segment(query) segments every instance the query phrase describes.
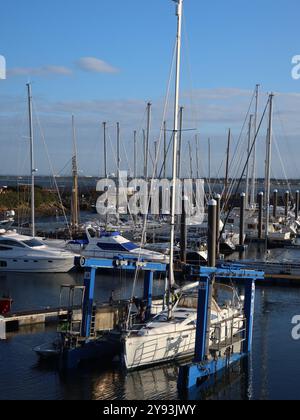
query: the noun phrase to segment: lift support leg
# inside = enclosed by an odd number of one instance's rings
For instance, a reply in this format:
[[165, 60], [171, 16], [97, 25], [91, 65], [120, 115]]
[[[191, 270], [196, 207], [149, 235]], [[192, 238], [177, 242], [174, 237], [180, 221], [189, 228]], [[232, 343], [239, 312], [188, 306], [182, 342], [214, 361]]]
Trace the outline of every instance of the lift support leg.
[[199, 290], [198, 314], [195, 351], [195, 359], [193, 363], [181, 367], [179, 372], [178, 385], [179, 390], [188, 391], [195, 387], [200, 386], [206, 382], [214, 375], [220, 374], [223, 370], [227, 368], [249, 354], [252, 346], [254, 310], [255, 298], [255, 276], [252, 278], [243, 279], [245, 282], [245, 294], [244, 313], [246, 321], [245, 335], [242, 349], [240, 353], [233, 353], [228, 356], [221, 357], [216, 360], [207, 360], [207, 352], [206, 350], [208, 345], [207, 341], [208, 337], [206, 327], [208, 324], [208, 316], [209, 279], [200, 283]]
[[81, 336], [86, 338], [90, 338], [92, 316], [94, 299], [94, 290], [95, 286], [96, 268], [86, 268], [85, 272], [84, 281], [85, 291], [82, 312], [83, 317], [82, 320], [82, 325]]

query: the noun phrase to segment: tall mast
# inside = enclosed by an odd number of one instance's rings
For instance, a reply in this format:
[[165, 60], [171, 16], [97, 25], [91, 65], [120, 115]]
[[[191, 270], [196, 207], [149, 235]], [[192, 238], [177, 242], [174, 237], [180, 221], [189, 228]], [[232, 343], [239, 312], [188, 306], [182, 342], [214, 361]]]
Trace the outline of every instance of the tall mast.
[[[250, 115], [249, 125], [248, 132], [248, 139], [247, 156], [248, 164], [247, 162], [246, 175], [246, 208], [249, 208], [249, 167], [249, 156], [251, 148], [251, 141], [252, 127], [253, 115]], [[251, 203], [251, 200], [250, 201]]]
[[73, 146], [72, 169], [73, 184], [72, 189], [72, 207], [71, 224], [73, 231], [74, 229], [75, 231], [79, 224], [79, 213], [78, 190], [78, 177], [77, 154], [76, 134], [75, 123], [75, 118], [73, 114], [72, 116], [72, 122], [73, 142]]
[[190, 179], [193, 179], [193, 165], [192, 150], [191, 143], [189, 140], [189, 150], [190, 166]]
[[228, 195], [229, 191], [228, 192], [229, 178], [229, 169], [230, 155], [231, 137], [231, 129], [229, 129], [228, 136], [227, 150], [226, 165], [225, 184], [225, 190], [224, 197], [225, 207], [226, 207], [228, 199], [229, 199]]
[[165, 120], [164, 122], [164, 163], [164, 179], [166, 179], [166, 175], [167, 159], [167, 124]]
[[274, 94], [270, 94], [269, 99], [269, 121], [267, 141], [267, 145], [266, 168], [266, 225], [265, 229], [266, 251], [267, 249], [269, 233], [270, 207], [270, 183], [271, 169], [272, 151], [272, 147], [273, 125], [273, 102]]
[[121, 162], [120, 153], [120, 124], [118, 121], [117, 126], [117, 195], [116, 199], [117, 215], [117, 217], [119, 213], [119, 209], [120, 201], [119, 203], [120, 189], [120, 166]]
[[157, 180], [158, 164], [158, 141], [155, 141], [154, 144], [155, 157], [154, 160], [154, 171], [153, 171], [155, 175], [154, 176]]
[[34, 145], [33, 128], [33, 124], [32, 101], [32, 97], [31, 84], [29, 83], [27, 84], [28, 100], [29, 129], [30, 149], [30, 160], [31, 182], [31, 219], [32, 233], [32, 237], [35, 237], [36, 232], [35, 229], [35, 171], [36, 173], [34, 162]]
[[198, 135], [195, 136], [196, 148], [196, 161], [197, 175], [197, 179], [200, 179], [199, 164], [199, 140]]
[[104, 175], [106, 180], [108, 178], [107, 163], [107, 146], [106, 129], [107, 123], [105, 122], [103, 122], [103, 126], [104, 144]]
[[134, 131], [134, 177], [136, 180], [137, 176], [137, 131]]
[[208, 180], [209, 188], [210, 190], [211, 178], [211, 140], [209, 137], [208, 142]]
[[181, 161], [182, 143], [182, 137], [183, 119], [183, 112], [184, 108], [182, 107], [180, 107], [179, 116], [179, 140], [178, 153], [177, 162], [178, 166], [178, 170], [177, 175], [180, 180], [181, 174]]
[[171, 220], [170, 245], [170, 259], [169, 282], [169, 287], [173, 286], [175, 282], [174, 279], [174, 268], [173, 264], [174, 260], [174, 251], [175, 229], [176, 196], [177, 174], [177, 161], [178, 139], [178, 124], [179, 102], [180, 76], [181, 52], [181, 42], [182, 22], [182, 18], [183, 0], [176, 0], [177, 5], [176, 9], [177, 21], [177, 40], [176, 63], [175, 95], [174, 108], [174, 132], [173, 147], [172, 190], [172, 197]]
[[[251, 197], [250, 202], [251, 206], [255, 206], [255, 202], [256, 196], [255, 198], [256, 177], [256, 143], [258, 142], [255, 142], [253, 149], [252, 173], [251, 176]], [[256, 135], [258, 118], [259, 95], [259, 92], [260, 86], [258, 83], [256, 86], [256, 91], [255, 98], [256, 96], [255, 104], [254, 125], [253, 132], [254, 130], [253, 138], [255, 139]]]
[[146, 142], [145, 160], [145, 164], [144, 173], [145, 179], [148, 179], [148, 169], [149, 151], [150, 134], [151, 116], [151, 110], [152, 104], [149, 102], [147, 105], [147, 123]]

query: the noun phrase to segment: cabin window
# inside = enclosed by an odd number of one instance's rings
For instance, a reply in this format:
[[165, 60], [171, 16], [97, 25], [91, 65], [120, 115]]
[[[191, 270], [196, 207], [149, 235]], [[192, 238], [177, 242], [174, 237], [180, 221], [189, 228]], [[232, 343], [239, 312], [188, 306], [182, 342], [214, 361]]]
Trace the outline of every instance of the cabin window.
[[23, 244], [13, 240], [4, 239], [0, 241], [0, 245], [5, 245], [15, 247], [24, 248], [24, 245]]
[[9, 251], [13, 249], [10, 247], [0, 245], [0, 251]]
[[30, 239], [32, 240], [27, 240], [23, 241], [24, 244], [32, 248], [37, 247], [39, 247], [45, 245], [41, 242], [35, 239]]
[[234, 224], [235, 223], [234, 219], [228, 219], [228, 222], [226, 223], [230, 224]]
[[7, 267], [7, 262], [5, 261], [0, 261], [0, 267]]
[[126, 251], [126, 248], [120, 244], [116, 244], [98, 243], [97, 246], [104, 251], [109, 251], [122, 252]]

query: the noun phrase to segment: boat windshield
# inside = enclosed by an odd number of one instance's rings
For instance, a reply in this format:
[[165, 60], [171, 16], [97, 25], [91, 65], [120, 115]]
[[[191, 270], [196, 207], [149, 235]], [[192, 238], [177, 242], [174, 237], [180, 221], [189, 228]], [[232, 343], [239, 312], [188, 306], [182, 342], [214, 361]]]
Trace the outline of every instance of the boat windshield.
[[29, 240], [24, 240], [23, 243], [28, 246], [32, 248], [44, 246], [44, 244], [42, 242], [35, 239], [31, 239]]

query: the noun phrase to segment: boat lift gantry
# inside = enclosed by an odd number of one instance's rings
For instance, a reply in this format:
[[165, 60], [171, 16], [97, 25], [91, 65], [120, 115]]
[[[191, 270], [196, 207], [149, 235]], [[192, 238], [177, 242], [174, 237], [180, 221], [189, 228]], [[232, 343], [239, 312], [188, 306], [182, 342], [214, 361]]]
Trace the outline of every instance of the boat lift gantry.
[[[207, 384], [224, 370], [240, 360], [251, 352], [252, 346], [255, 297], [255, 281], [264, 279], [264, 272], [247, 270], [237, 268], [223, 267], [218, 268], [196, 267], [190, 267], [190, 276], [200, 277], [198, 293], [198, 302], [197, 325], [195, 349], [195, 357], [193, 362], [180, 367], [178, 382], [178, 389], [185, 392], [193, 390]], [[209, 357], [210, 318], [210, 303], [212, 292], [213, 279], [222, 281], [227, 280], [238, 280], [244, 283], [245, 290], [244, 311], [244, 325], [241, 336], [239, 340], [240, 347], [237, 351], [232, 343], [224, 347], [225, 352], [219, 354], [214, 357]]]
[[[212, 268], [193, 266], [187, 266], [187, 273], [191, 280], [199, 280], [198, 298], [197, 331], [196, 335], [195, 356], [193, 363], [181, 367], [178, 379], [178, 389], [183, 390], [189, 390], [202, 384], [207, 384], [210, 379], [251, 352], [252, 341], [255, 293], [255, 281], [264, 279], [264, 272], [254, 271], [237, 268], [224, 267]], [[153, 262], [140, 261], [136, 258], [121, 255], [111, 260], [94, 258], [80, 258], [77, 263], [85, 270], [84, 279], [84, 295], [82, 307], [82, 318], [80, 336], [81, 346], [64, 350], [64, 367], [68, 369], [76, 368], [80, 360], [90, 359], [90, 350], [93, 346], [92, 330], [94, 305], [94, 294], [97, 269], [123, 270], [129, 272], [135, 272], [138, 268], [144, 275], [144, 298], [147, 307], [146, 318], [151, 317], [154, 273], [160, 273], [168, 277], [168, 264]], [[219, 353], [218, 357], [209, 357], [209, 349], [210, 307], [213, 279], [225, 281], [238, 280], [242, 281], [245, 286], [244, 317], [243, 335], [240, 340], [241, 350], [234, 352], [232, 343], [228, 345], [224, 354]]]
[[96, 272], [99, 269], [121, 270], [131, 272], [135, 272], [137, 269], [144, 273], [144, 292], [143, 299], [145, 300], [147, 308], [146, 313], [149, 317], [151, 311], [153, 294], [153, 287], [154, 273], [162, 273], [167, 275], [168, 265], [163, 263], [153, 262], [146, 262], [135, 257], [128, 257], [128, 255], [124, 256], [121, 255], [112, 259], [84, 258], [83, 256], [80, 260], [80, 266], [85, 269], [84, 281], [85, 293], [83, 303], [83, 314], [81, 337], [90, 338], [91, 325], [93, 309], [94, 295]]

